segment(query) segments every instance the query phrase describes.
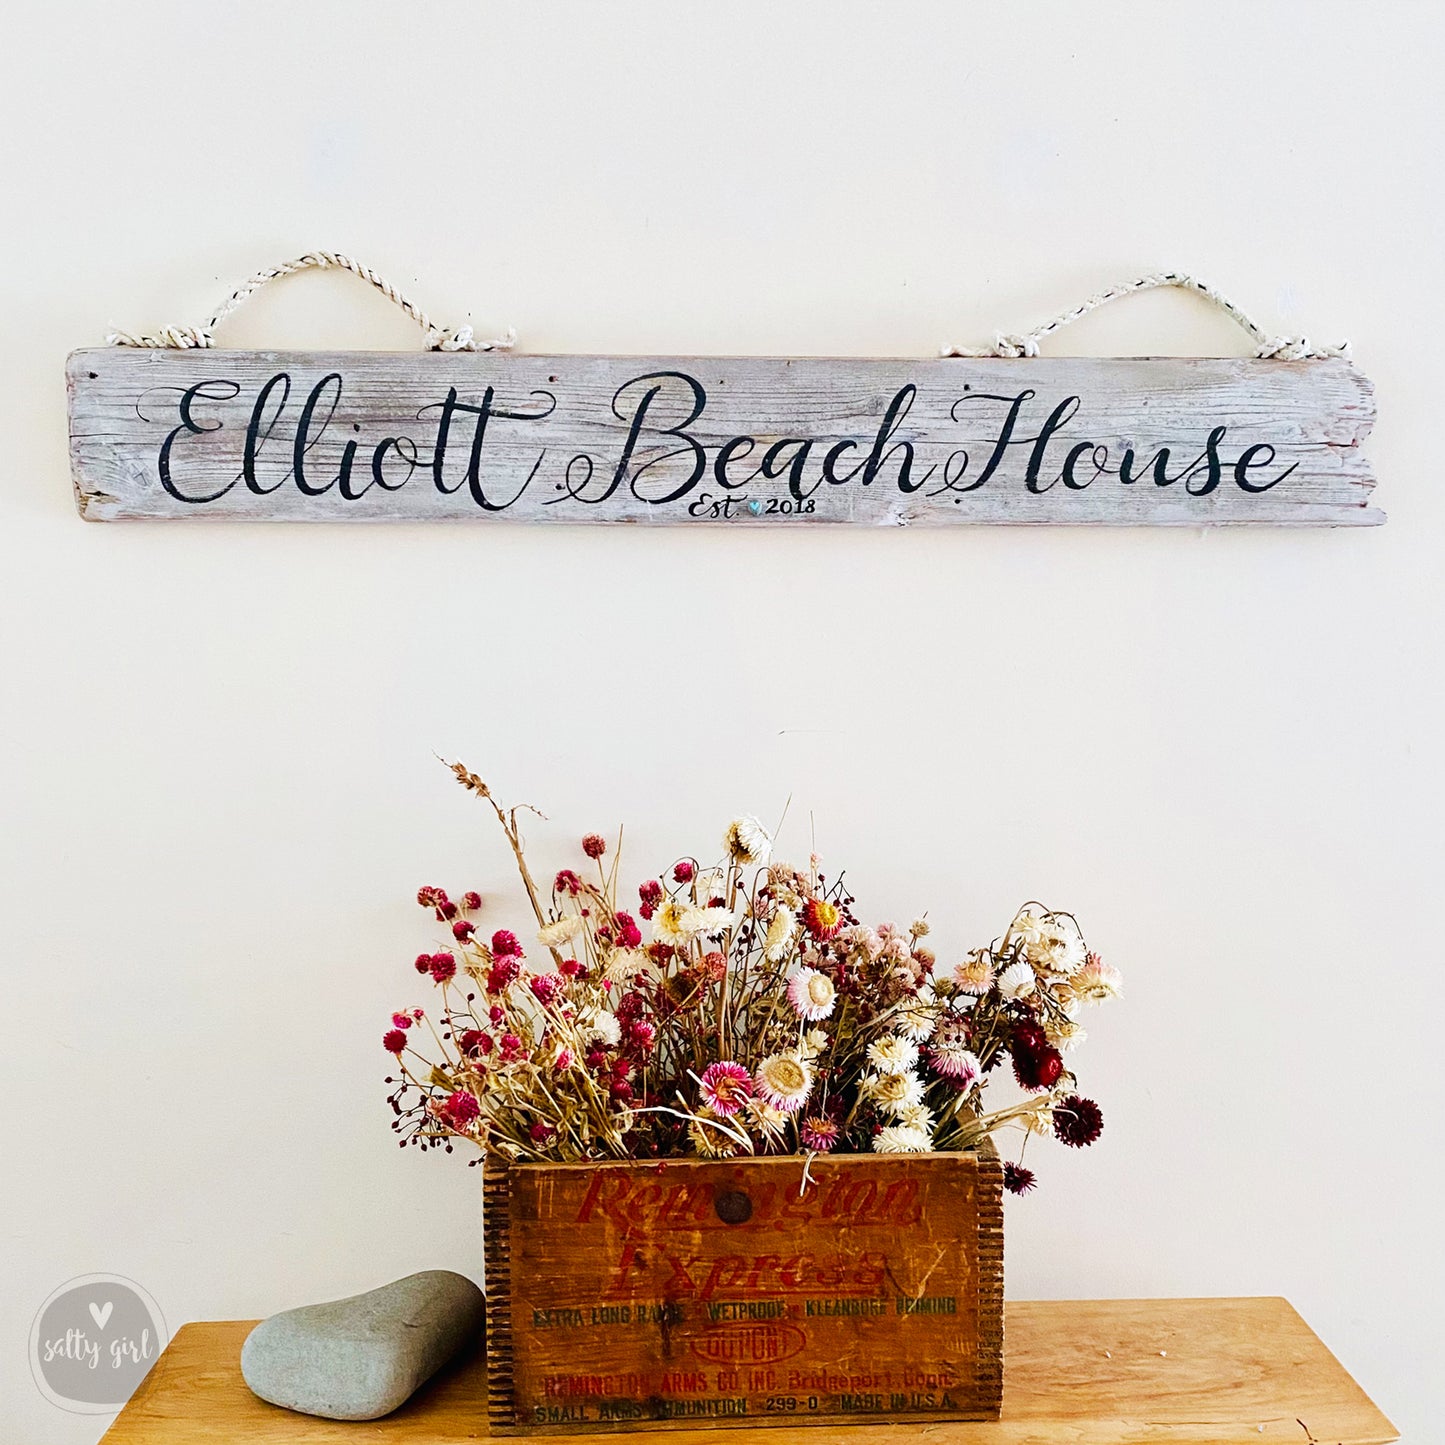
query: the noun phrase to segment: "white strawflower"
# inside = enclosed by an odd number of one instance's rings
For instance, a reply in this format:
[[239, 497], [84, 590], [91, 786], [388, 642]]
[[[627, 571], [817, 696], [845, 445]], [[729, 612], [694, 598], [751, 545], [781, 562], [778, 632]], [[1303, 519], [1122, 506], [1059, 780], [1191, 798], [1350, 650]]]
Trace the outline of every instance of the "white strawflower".
[[751, 815], [745, 815], [731, 821], [724, 835], [724, 847], [729, 857], [734, 863], [744, 867], [766, 863], [771, 853], [772, 838], [759, 820]]
[[1035, 963], [1056, 974], [1070, 976], [1083, 967], [1087, 958], [1087, 950], [1077, 926], [1071, 919], [1049, 914], [1040, 929], [1038, 943], [1031, 952]]
[[919, 1051], [917, 1043], [910, 1039], [894, 1035], [889, 1035], [876, 1040], [868, 1046], [867, 1055], [869, 1062], [882, 1073], [902, 1073], [912, 1069], [918, 1061]]
[[1090, 953], [1087, 958], [1086, 963], [1071, 979], [1071, 986], [1078, 997], [1090, 1003], [1102, 1002], [1119, 995], [1122, 989], [1122, 976], [1117, 969], [1104, 962], [1098, 954]]
[[693, 882], [693, 896], [705, 906], [714, 898], [725, 896], [726, 878], [722, 870], [715, 868], [699, 872]]
[[807, 1032], [803, 1038], [800, 1051], [805, 1059], [812, 1060], [817, 1058], [827, 1046], [829, 1042], [829, 1036], [824, 1030], [815, 1028]]
[[931, 1136], [935, 1123], [935, 1115], [925, 1104], [917, 1104], [898, 1111], [897, 1116], [900, 1125], [921, 1130]]
[[578, 1022], [579, 1032], [586, 1041], [600, 1043], [605, 1047], [614, 1047], [621, 1041], [621, 1025], [615, 1014], [606, 1010], [592, 1009], [580, 1016]]
[[577, 915], [566, 915], [541, 927], [538, 931], [537, 938], [542, 945], [549, 948], [556, 948], [567, 944], [579, 934], [583, 927], [583, 919]]
[[867, 1076], [864, 1081], [867, 1092], [881, 1105], [894, 1114], [922, 1103], [924, 1090], [921, 1080], [912, 1072], [896, 1072]]
[[1048, 1042], [1061, 1051], [1066, 1053], [1075, 1050], [1087, 1040], [1087, 1032], [1083, 1027], [1071, 1021], [1050, 1022], [1045, 1024], [1045, 1034]]
[[655, 967], [645, 952], [639, 949], [623, 949], [615, 949], [607, 958], [603, 969], [604, 977], [613, 982], [622, 982], [630, 979], [640, 973], [655, 973]]
[[800, 1019], [812, 1022], [823, 1020], [833, 1013], [836, 999], [836, 989], [831, 979], [819, 971], [808, 967], [802, 967], [791, 973], [787, 986], [787, 996], [794, 1011]]
[[699, 933], [712, 937], [723, 934], [735, 926], [737, 919], [735, 911], [723, 906], [716, 906], [696, 910], [700, 920]]
[[915, 1041], [925, 1041], [934, 1033], [938, 1020], [938, 1007], [932, 986], [925, 983], [919, 987], [915, 995], [903, 1002], [892, 1017], [892, 1027], [899, 1033]]
[[1007, 967], [998, 977], [996, 986], [1002, 996], [1009, 999], [1020, 999], [1028, 996], [1034, 991], [1036, 984], [1035, 974], [1031, 965], [1021, 959]]
[[653, 920], [654, 936], [657, 940], [674, 945], [688, 942], [704, 928], [703, 910], [680, 900], [668, 899], [659, 906]]
[[930, 1134], [923, 1129], [903, 1124], [885, 1126], [872, 1140], [873, 1151], [884, 1154], [899, 1154], [931, 1152], [932, 1140]]
[[790, 955], [797, 932], [797, 922], [794, 913], [786, 907], [779, 907], [775, 912], [769, 925], [765, 939], [764, 948], [765, 957], [769, 962], [780, 963]]
[[796, 1112], [805, 1103], [813, 1084], [813, 1068], [796, 1053], [779, 1053], [764, 1059], [753, 1072], [753, 1080], [757, 1096], [766, 1104], [788, 1113]]

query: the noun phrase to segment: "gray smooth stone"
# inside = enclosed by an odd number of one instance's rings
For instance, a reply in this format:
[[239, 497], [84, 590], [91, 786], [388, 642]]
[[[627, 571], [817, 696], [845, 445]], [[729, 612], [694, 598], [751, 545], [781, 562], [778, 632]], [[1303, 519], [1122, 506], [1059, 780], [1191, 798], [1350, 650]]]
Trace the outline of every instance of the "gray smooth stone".
[[300, 1412], [338, 1420], [371, 1420], [392, 1412], [484, 1329], [484, 1295], [472, 1281], [450, 1271], [424, 1271], [356, 1296], [281, 1312], [259, 1323], [244, 1342], [240, 1362], [245, 1382], [260, 1399]]

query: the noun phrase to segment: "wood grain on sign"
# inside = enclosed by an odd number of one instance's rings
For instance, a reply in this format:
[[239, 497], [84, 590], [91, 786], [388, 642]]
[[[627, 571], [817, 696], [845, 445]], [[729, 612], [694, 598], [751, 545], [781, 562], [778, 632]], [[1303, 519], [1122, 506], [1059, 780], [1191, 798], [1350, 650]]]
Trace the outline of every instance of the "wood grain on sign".
[[[1017, 1301], [1008, 1303], [1004, 1401], [999, 1421], [932, 1423], [925, 1432], [930, 1445], [1308, 1445], [1389, 1445], [1399, 1433], [1285, 1300], [1261, 1298], [1047, 1302]], [[364, 1424], [316, 1419], [267, 1404], [248, 1392], [239, 1369], [240, 1346], [255, 1321], [183, 1325], [104, 1438], [103, 1445], [343, 1445], [463, 1445], [486, 1437], [487, 1380], [481, 1344], [391, 1416]], [[847, 1445], [912, 1445], [924, 1437], [918, 1425], [877, 1421], [847, 1427]], [[675, 1445], [708, 1445], [719, 1437], [707, 1422], [679, 1423], [664, 1437]], [[758, 1427], [759, 1440], [781, 1445], [799, 1438], [787, 1421], [778, 1428]], [[563, 1445], [577, 1436], [528, 1436], [529, 1445]]]
[[802, 1158], [487, 1167], [484, 1213], [488, 1283], [489, 1421], [493, 1434], [632, 1429], [695, 1421], [714, 1425], [815, 1424], [875, 1418], [928, 1420], [993, 1418], [998, 1414], [1002, 1376], [1002, 1170], [995, 1150], [978, 1153], [814, 1158], [807, 1174]]
[[1371, 383], [1345, 360], [1165, 359], [958, 359], [906, 360], [539, 357], [497, 353], [295, 353], [111, 348], [76, 351], [68, 361], [72, 465], [78, 505], [86, 519], [159, 518], [325, 521], [490, 520], [758, 525], [848, 522], [881, 525], [985, 523], [1370, 525], [1385, 519], [1367, 504], [1375, 480], [1360, 447], [1375, 418]]

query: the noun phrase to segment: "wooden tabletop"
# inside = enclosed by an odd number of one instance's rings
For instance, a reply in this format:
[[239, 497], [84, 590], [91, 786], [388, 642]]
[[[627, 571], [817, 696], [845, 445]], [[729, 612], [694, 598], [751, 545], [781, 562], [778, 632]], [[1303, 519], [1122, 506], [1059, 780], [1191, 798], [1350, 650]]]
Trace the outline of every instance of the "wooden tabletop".
[[[1285, 1300], [1263, 1298], [1142, 1301], [1014, 1302], [1006, 1307], [1004, 1414], [997, 1423], [875, 1424], [756, 1429], [777, 1445], [894, 1445], [925, 1439], [933, 1445], [1237, 1445], [1276, 1442], [1292, 1445], [1388, 1445], [1398, 1433]], [[268, 1406], [251, 1395], [239, 1374], [240, 1347], [253, 1322], [193, 1323], [182, 1328], [102, 1441], [107, 1445], [343, 1445], [454, 1445], [487, 1437], [484, 1365], [476, 1356], [453, 1365], [392, 1416], [366, 1424], [325, 1421]], [[751, 1432], [687, 1426], [632, 1436], [655, 1445], [720, 1445]], [[508, 1438], [541, 1445], [577, 1445], [596, 1436], [547, 1434]]]

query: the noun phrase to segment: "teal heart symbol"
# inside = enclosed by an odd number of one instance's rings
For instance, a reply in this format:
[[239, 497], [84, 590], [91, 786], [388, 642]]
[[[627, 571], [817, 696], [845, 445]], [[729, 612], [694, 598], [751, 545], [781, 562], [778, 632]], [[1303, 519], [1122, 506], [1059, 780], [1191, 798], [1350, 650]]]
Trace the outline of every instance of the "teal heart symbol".
[[763, 504], [761, 500], [755, 499], [747, 503], [749, 512], [755, 516], [760, 515], [763, 509]]

